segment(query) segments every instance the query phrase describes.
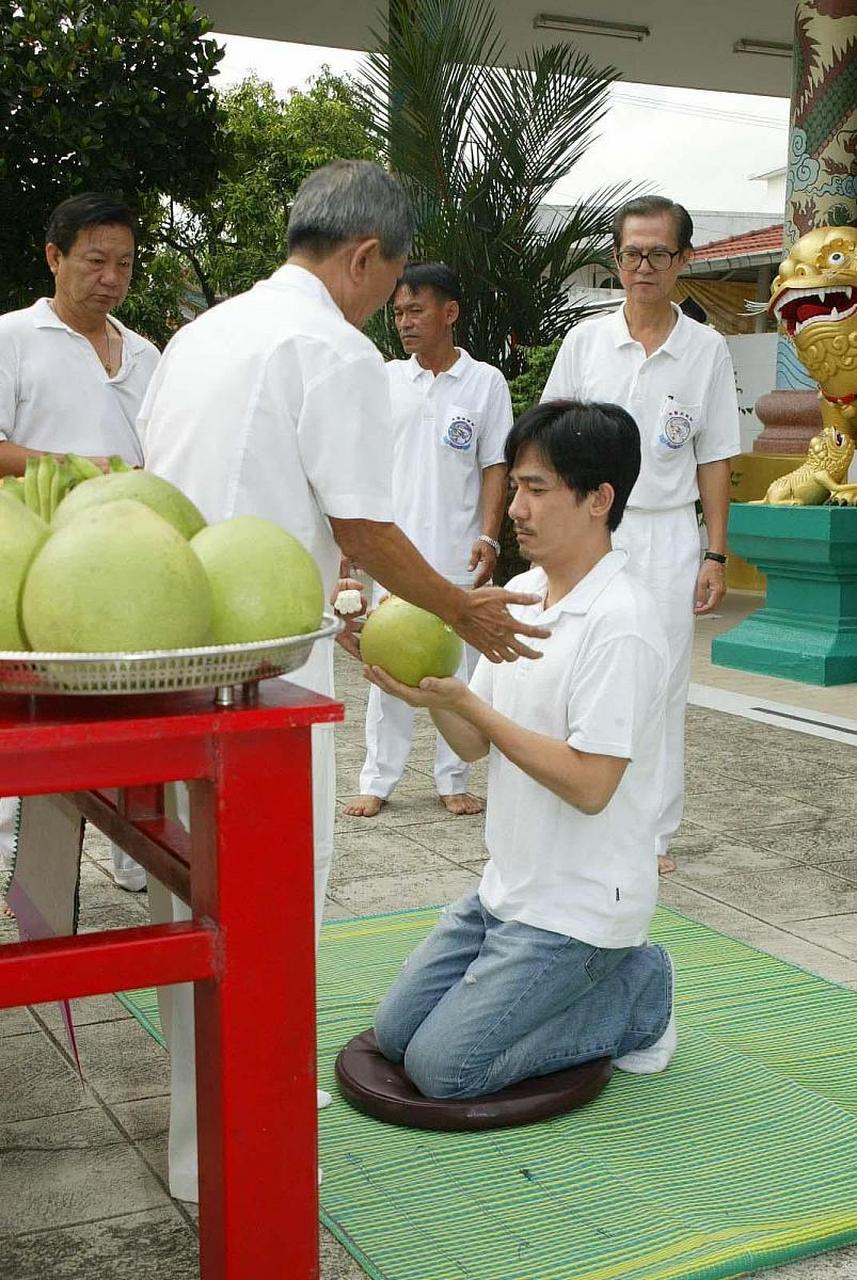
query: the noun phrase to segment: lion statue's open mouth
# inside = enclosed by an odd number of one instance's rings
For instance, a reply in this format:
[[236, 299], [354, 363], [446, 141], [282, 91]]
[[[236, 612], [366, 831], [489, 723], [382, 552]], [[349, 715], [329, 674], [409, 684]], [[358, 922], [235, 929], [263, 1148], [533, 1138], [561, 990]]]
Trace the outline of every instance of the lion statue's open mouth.
[[772, 308], [776, 320], [790, 337], [795, 337], [808, 327], [819, 322], [838, 323], [857, 314], [857, 290], [849, 284], [841, 287], [817, 288], [785, 288]]

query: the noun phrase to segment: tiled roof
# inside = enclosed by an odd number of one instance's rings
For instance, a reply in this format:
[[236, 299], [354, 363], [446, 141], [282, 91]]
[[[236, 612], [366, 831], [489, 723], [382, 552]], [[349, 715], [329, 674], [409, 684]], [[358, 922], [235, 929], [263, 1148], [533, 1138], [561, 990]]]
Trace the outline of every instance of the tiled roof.
[[778, 253], [783, 249], [784, 231], [783, 223], [779, 222], [767, 227], [709, 243], [694, 249], [691, 261], [707, 261], [717, 259], [750, 256], [762, 253]]

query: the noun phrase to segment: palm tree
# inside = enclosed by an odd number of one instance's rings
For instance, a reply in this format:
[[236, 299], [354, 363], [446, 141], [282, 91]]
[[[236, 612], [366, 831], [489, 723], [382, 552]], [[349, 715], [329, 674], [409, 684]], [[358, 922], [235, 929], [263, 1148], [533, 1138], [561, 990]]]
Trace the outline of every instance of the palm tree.
[[510, 64], [505, 61], [495, 13], [489, 0], [390, 0], [390, 19], [384, 33], [376, 33], [377, 51], [367, 56], [362, 69], [362, 94], [379, 148], [406, 185], [416, 207], [418, 223], [414, 257], [445, 262], [458, 272], [464, 293], [456, 339], [476, 357], [499, 366], [510, 377], [520, 372], [525, 362], [523, 348], [549, 344], [591, 309], [569, 300], [565, 280], [587, 264], [604, 264], [613, 212], [628, 193], [624, 185], [605, 187], [550, 225], [540, 208], [556, 182], [580, 159], [607, 107], [609, 87], [619, 76], [613, 67], [599, 69], [568, 43], [534, 50]]

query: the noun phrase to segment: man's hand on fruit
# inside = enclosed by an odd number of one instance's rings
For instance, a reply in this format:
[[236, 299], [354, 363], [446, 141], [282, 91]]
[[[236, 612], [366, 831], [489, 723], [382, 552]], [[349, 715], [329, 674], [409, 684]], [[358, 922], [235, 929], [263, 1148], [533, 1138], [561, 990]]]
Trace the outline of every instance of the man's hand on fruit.
[[520, 656], [539, 658], [542, 653], [527, 646], [518, 636], [545, 638], [551, 634], [546, 628], [525, 623], [514, 618], [506, 609], [508, 604], [528, 604], [540, 602], [540, 597], [532, 594], [508, 591], [498, 587], [481, 587], [462, 594], [462, 607], [458, 617], [450, 623], [465, 642], [480, 650], [493, 662], [512, 661]]
[[425, 677], [417, 688], [396, 680], [380, 667], [363, 665], [363, 673], [366, 679], [387, 693], [398, 698], [413, 707], [419, 707], [431, 710], [457, 710], [470, 694], [467, 685], [455, 677]]
[[[345, 576], [337, 581], [331, 600], [338, 617], [345, 623], [344, 628], [335, 639], [351, 656], [360, 659], [359, 643], [359, 631], [367, 609], [367, 603], [364, 586], [359, 580]], [[359, 609], [349, 608], [349, 612], [338, 612], [337, 603], [343, 592], [359, 593]], [[354, 602], [353, 598], [347, 601], [350, 607]]]

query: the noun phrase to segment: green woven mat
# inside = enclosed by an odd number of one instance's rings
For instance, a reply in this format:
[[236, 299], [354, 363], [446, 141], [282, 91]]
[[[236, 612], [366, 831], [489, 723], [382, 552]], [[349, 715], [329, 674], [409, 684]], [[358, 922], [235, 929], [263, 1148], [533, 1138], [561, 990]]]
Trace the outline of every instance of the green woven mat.
[[617, 1075], [596, 1102], [566, 1117], [524, 1129], [472, 1134], [435, 1134], [384, 1126], [351, 1110], [335, 1093], [333, 1062], [341, 1044], [371, 1023], [373, 1009], [404, 958], [438, 918], [434, 909], [326, 924], [319, 970], [320, 1084], [334, 1092], [334, 1105], [320, 1114], [322, 1219], [375, 1280], [698, 1280], [737, 1275], [857, 1241], [857, 995], [661, 908], [651, 935], [668, 947], [676, 963], [679, 1050], [668, 1072], [652, 1078]]

